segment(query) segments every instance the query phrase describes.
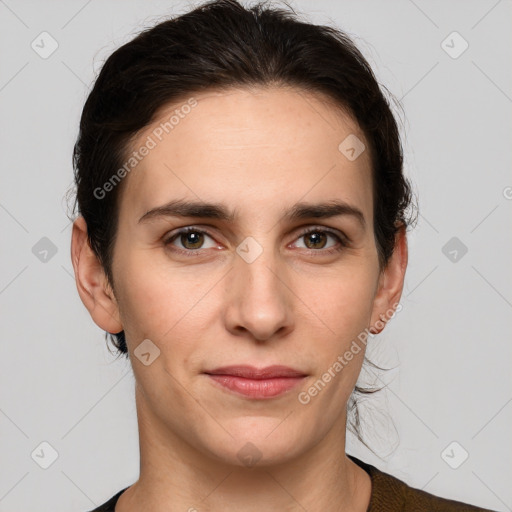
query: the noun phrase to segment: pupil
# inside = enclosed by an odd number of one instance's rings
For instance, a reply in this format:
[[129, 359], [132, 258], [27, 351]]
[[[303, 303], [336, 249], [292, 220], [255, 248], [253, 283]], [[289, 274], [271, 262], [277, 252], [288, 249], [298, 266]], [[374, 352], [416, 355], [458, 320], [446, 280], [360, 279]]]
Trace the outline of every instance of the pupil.
[[[308, 237], [309, 239], [313, 239], [313, 245], [316, 244], [321, 243], [321, 239], [324, 235], [323, 234], [315, 233], [311, 233]], [[323, 247], [323, 244], [320, 245]]]
[[185, 247], [187, 247], [187, 243], [192, 245], [195, 246], [190, 248], [197, 248], [196, 246], [201, 244], [201, 234], [192, 232], [190, 232], [182, 235], [182, 242]]

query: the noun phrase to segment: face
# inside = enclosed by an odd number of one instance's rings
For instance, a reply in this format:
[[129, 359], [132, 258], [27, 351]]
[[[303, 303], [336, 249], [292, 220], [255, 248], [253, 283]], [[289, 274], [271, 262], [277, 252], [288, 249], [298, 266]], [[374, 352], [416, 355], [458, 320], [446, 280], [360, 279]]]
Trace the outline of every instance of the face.
[[[352, 343], [399, 300], [405, 271], [404, 253], [391, 260], [388, 271], [380, 272], [374, 235], [371, 171], [369, 148], [354, 159], [338, 148], [347, 137], [356, 137], [368, 147], [366, 139], [354, 120], [333, 107], [326, 98], [290, 88], [248, 89], [196, 94], [193, 108], [182, 108], [188, 98], [161, 111], [157, 120], [137, 135], [132, 150], [156, 143], [124, 179], [113, 262], [115, 296], [102, 295], [98, 285], [96, 301], [104, 306], [88, 308], [97, 324], [111, 333], [124, 329], [144, 419], [163, 435], [194, 446], [195, 451], [240, 466], [239, 451], [250, 441], [263, 462], [284, 461], [302, 454], [334, 431], [339, 438], [345, 427], [345, 407], [360, 372], [365, 345], [341, 369], [335, 364], [350, 348]], [[211, 377], [208, 372], [230, 365], [248, 365], [259, 368], [282, 364], [295, 370], [303, 377], [281, 379], [282, 387], [269, 385], [268, 397], [243, 392], [243, 379]], [[182, 113], [168, 134], [160, 128], [176, 108]], [[188, 209], [183, 206], [190, 202], [215, 205]], [[330, 370], [331, 379], [321, 377]]]

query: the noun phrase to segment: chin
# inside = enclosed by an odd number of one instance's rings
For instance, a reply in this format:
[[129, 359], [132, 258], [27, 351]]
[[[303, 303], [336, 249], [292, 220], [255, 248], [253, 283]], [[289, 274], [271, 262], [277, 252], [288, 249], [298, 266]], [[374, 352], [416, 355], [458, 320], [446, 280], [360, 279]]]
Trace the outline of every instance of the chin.
[[214, 447], [210, 446], [216, 457], [221, 459], [228, 464], [242, 467], [269, 466], [285, 463], [298, 456], [300, 452], [305, 450], [304, 444], [304, 435], [300, 435], [299, 428], [295, 431], [288, 425], [284, 425], [282, 418], [268, 417], [244, 417], [224, 425], [225, 429], [234, 437], [226, 434], [221, 442]]

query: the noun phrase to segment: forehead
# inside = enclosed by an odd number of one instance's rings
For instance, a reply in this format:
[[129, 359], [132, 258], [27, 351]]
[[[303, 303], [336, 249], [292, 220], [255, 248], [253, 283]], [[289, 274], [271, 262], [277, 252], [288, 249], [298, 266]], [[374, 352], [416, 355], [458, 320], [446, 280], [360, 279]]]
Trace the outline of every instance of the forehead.
[[[327, 97], [287, 87], [232, 89], [224, 91], [206, 91], [188, 96], [161, 109], [153, 122], [141, 131], [131, 145], [131, 151], [139, 151], [143, 146], [150, 147], [127, 177], [121, 201], [121, 210], [127, 209], [140, 216], [149, 208], [176, 198], [200, 199], [230, 203], [237, 201], [237, 210], [247, 207], [268, 209], [270, 204], [286, 202], [325, 200], [327, 194], [330, 198], [349, 199], [371, 218], [372, 207], [370, 151], [363, 133], [353, 118], [339, 109]], [[347, 158], [345, 141], [352, 141], [353, 136], [367, 147], [356, 159]]]

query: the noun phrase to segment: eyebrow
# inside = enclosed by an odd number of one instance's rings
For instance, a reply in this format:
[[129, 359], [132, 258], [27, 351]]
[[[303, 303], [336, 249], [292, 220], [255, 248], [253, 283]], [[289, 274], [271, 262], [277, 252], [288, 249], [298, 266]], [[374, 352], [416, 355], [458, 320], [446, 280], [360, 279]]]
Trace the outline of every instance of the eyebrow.
[[[224, 204], [199, 201], [178, 200], [174, 200], [162, 205], [154, 208], [143, 214], [137, 223], [143, 223], [155, 218], [164, 217], [183, 217], [206, 218], [232, 222], [236, 219], [236, 211], [230, 211]], [[364, 230], [366, 227], [366, 221], [364, 215], [360, 209], [345, 202], [340, 200], [332, 200], [327, 202], [317, 203], [311, 203], [301, 202], [294, 205], [288, 210], [283, 213], [283, 220], [290, 221], [309, 219], [313, 218], [317, 219], [326, 218], [330, 218], [338, 216], [350, 216], [356, 219]]]

